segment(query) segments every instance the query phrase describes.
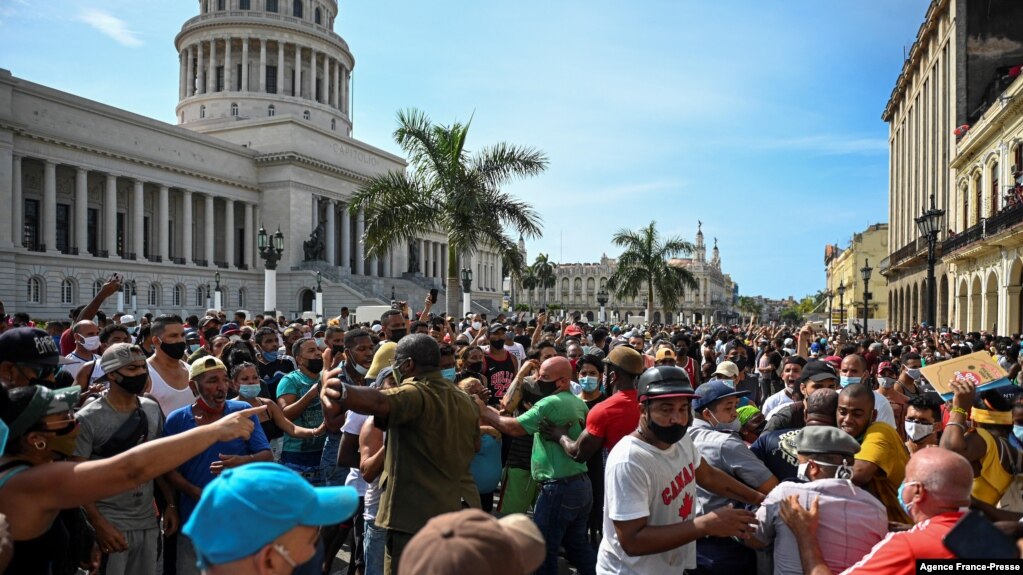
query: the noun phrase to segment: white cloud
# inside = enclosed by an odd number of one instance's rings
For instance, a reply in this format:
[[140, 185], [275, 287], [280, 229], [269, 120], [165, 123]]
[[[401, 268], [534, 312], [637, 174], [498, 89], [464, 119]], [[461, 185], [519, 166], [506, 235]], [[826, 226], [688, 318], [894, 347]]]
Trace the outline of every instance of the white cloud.
[[126, 22], [109, 14], [93, 9], [82, 11], [79, 16], [80, 20], [85, 23], [124, 46], [133, 47], [143, 46], [143, 42], [138, 38], [136, 33], [128, 28]]

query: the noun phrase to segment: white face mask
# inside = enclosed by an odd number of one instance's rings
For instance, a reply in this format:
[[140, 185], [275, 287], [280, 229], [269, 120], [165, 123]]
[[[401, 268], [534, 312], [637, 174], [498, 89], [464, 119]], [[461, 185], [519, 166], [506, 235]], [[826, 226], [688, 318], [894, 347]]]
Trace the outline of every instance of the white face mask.
[[886, 377], [879, 377], [877, 380], [880, 387], [888, 389], [894, 387], [896, 380], [892, 378]]
[[475, 321], [477, 322], [472, 322], [472, 328], [475, 330], [479, 330], [481, 327], [481, 322]]
[[92, 336], [90, 337], [83, 337], [81, 345], [86, 349], [90, 351], [94, 351], [98, 349], [101, 344], [99, 336]]
[[363, 376], [367, 373], [369, 368], [363, 366], [357, 363], [352, 362], [354, 363], [354, 368], [359, 375]]
[[932, 433], [934, 429], [934, 424], [926, 424], [908, 421], [905, 421], [904, 425], [907, 436], [914, 442], [918, 442], [924, 439]]

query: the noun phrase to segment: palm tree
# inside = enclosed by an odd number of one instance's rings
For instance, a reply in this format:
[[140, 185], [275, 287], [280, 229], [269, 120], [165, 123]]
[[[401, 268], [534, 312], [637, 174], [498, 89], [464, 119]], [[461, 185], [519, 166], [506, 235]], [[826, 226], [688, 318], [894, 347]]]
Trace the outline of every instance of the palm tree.
[[532, 265], [524, 269], [519, 278], [522, 288], [528, 292], [528, 306], [532, 312], [533, 300], [533, 293], [538, 284], [538, 280], [533, 270]]
[[686, 268], [669, 265], [668, 260], [675, 257], [691, 255], [695, 249], [694, 245], [678, 236], [661, 239], [656, 229], [656, 222], [652, 221], [648, 226], [635, 231], [622, 228], [611, 238], [615, 245], [625, 249], [619, 257], [616, 270], [608, 280], [607, 286], [617, 299], [634, 298], [645, 288], [647, 305], [646, 317], [651, 318], [656, 294], [660, 306], [666, 309], [677, 309], [687, 289], [697, 289], [696, 278]]
[[349, 209], [353, 215], [364, 209], [366, 225], [364, 241], [369, 255], [381, 254], [396, 245], [403, 245], [429, 230], [437, 230], [447, 234], [449, 255], [446, 276], [446, 304], [449, 314], [458, 309], [460, 298], [460, 268], [467, 263], [463, 260], [485, 244], [503, 255], [517, 247], [503, 229], [510, 226], [520, 236], [534, 238], [541, 235], [541, 219], [531, 205], [501, 191], [501, 186], [511, 180], [541, 174], [549, 164], [545, 154], [538, 150], [501, 143], [470, 153], [465, 146], [470, 123], [446, 125], [434, 124], [422, 111], [410, 109], [397, 112], [398, 126], [392, 136], [409, 157], [409, 169], [389, 172], [375, 177], [356, 191]]
[[751, 297], [747, 296], [739, 296], [736, 307], [742, 312], [750, 315], [751, 317], [760, 313], [762, 306]]
[[547, 306], [546, 295], [547, 290], [556, 287], [557, 281], [556, 276], [557, 264], [550, 261], [548, 255], [540, 252], [531, 267], [531, 271], [536, 278], [536, 287], [540, 289], [543, 296], [542, 306]]

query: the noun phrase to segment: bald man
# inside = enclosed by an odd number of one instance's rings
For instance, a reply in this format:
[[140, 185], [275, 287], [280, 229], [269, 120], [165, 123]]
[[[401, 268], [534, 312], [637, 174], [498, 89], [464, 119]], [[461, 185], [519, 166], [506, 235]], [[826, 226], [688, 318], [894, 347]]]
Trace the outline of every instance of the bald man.
[[[861, 383], [872, 389], [875, 383], [870, 376], [866, 361], [861, 355], [851, 354], [843, 358], [839, 368], [840, 386], [844, 388], [851, 384]], [[891, 425], [897, 432], [902, 428], [897, 423], [893, 408], [886, 397], [875, 389], [873, 391], [875, 398], [874, 402], [877, 413], [876, 420]]]
[[534, 435], [531, 468], [531, 476], [540, 486], [540, 493], [534, 508], [534, 520], [545, 537], [547, 552], [544, 564], [535, 572], [540, 575], [557, 575], [559, 547], [564, 547], [568, 561], [583, 575], [595, 574], [596, 555], [587, 538], [587, 524], [593, 501], [592, 488], [587, 472], [586, 463], [573, 461], [558, 442], [545, 440], [538, 432], [542, 421], [569, 428], [567, 435], [573, 442], [581, 434], [588, 409], [584, 402], [571, 393], [572, 367], [565, 357], [554, 357], [542, 362], [536, 382], [544, 398], [534, 404], [530, 410], [516, 418], [501, 416], [495, 408], [486, 406], [476, 398], [483, 421], [510, 436]]
[[[965, 458], [951, 451], [936, 446], [915, 452], [906, 468], [906, 480], [901, 489], [901, 497], [916, 525], [909, 531], [890, 533], [857, 563], [850, 567], [845, 573], [899, 575], [916, 574], [916, 559], [951, 559], [955, 556], [941, 541], [964, 513], [963, 509], [969, 505], [972, 486], [972, 467]], [[824, 563], [816, 535], [818, 508], [816, 499], [806, 511], [794, 496], [780, 506], [783, 519], [796, 536], [804, 572], [809, 575], [828, 575], [832, 573]]]
[[69, 372], [74, 379], [85, 363], [98, 360], [100, 356], [96, 352], [100, 349], [101, 343], [99, 335], [100, 330], [96, 323], [90, 320], [83, 320], [74, 324], [72, 331], [76, 348], [65, 358], [71, 361], [62, 367], [63, 370]]

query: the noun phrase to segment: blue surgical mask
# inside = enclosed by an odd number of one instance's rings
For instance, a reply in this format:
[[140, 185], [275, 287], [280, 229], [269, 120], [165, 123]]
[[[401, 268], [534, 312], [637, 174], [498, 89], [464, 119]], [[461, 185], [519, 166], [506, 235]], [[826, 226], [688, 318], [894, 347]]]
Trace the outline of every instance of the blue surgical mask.
[[906, 373], [911, 378], [915, 381], [919, 381], [922, 376], [919, 368], [907, 368]]
[[316, 345], [321, 349], [325, 347], [325, 342], [324, 338], [315, 338]]
[[1016, 437], [1018, 439], [1023, 443], [1023, 426], [1013, 424], [1013, 433]]
[[453, 366], [452, 368], [443, 369], [441, 372], [442, 377], [448, 380], [454, 382], [456, 375], [456, 370]]
[[265, 361], [270, 362], [275, 362], [278, 358], [278, 350], [272, 351], [263, 351], [262, 354]]
[[732, 432], [738, 433], [741, 429], [741, 423], [737, 417], [732, 421], [728, 423], [724, 423], [719, 421], [712, 413], [711, 416], [714, 420], [714, 429], [721, 431]]
[[596, 390], [599, 385], [599, 379], [595, 376], [584, 376], [579, 378], [579, 382], [584, 392], [592, 392]]
[[197, 343], [194, 343], [189, 345], [189, 349], [190, 353], [194, 353], [199, 350], [201, 346]]
[[912, 504], [905, 501], [903, 497], [903, 491], [904, 487], [910, 484], [920, 484], [914, 481], [910, 482], [903, 481], [900, 485], [897, 492], [898, 499], [901, 506], [907, 515], [910, 515]]
[[261, 385], [257, 383], [255, 384], [245, 384], [239, 386], [239, 395], [242, 397], [251, 399], [257, 397], [261, 389]]
[[852, 384], [857, 384], [861, 382], [862, 377], [854, 377], [842, 375], [840, 378], [840, 385], [844, 388]]

